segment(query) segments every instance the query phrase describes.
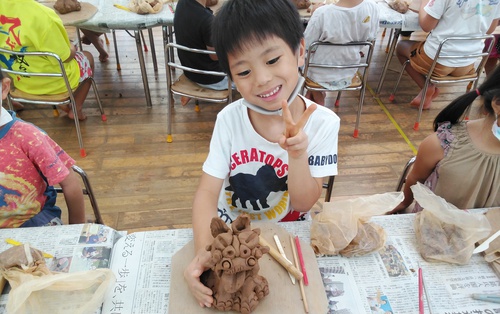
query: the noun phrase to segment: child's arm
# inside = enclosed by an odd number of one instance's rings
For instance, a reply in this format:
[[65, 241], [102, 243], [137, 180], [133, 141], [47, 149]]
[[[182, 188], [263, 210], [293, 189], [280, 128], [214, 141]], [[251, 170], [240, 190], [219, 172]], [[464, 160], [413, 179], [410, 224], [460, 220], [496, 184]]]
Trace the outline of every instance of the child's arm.
[[210, 229], [210, 225], [212, 217], [217, 217], [217, 207], [219, 194], [223, 184], [223, 180], [216, 178], [205, 173], [203, 173], [201, 177], [199, 185], [194, 198], [192, 213], [193, 230], [195, 249], [195, 257], [184, 271], [184, 277], [191, 292], [198, 302], [201, 307], [209, 307], [213, 304], [212, 290], [205, 286], [200, 281], [200, 277], [203, 272], [208, 269], [207, 265], [211, 257], [210, 252], [206, 251], [206, 246], [212, 243], [213, 239]]
[[309, 144], [307, 134], [302, 130], [312, 113], [316, 108], [315, 104], [310, 105], [304, 112], [297, 123], [293, 119], [286, 101], [283, 101], [283, 117], [285, 121], [286, 127], [285, 133], [279, 141], [281, 147], [288, 151], [288, 165], [289, 165], [287, 182], [292, 208], [297, 211], [307, 211], [317, 202], [322, 192], [322, 178], [313, 178], [310, 173], [307, 150]]
[[69, 224], [74, 224], [85, 223], [85, 207], [83, 193], [78, 179], [75, 173], [71, 169], [67, 177], [59, 183], [63, 191], [64, 197], [68, 208]]
[[435, 28], [439, 21], [439, 20], [433, 17], [426, 12], [425, 7], [429, 1], [430, 0], [423, 0], [421, 3], [419, 11], [419, 23], [423, 31], [428, 32]]
[[401, 211], [407, 208], [414, 200], [413, 194], [410, 187], [418, 182], [423, 183], [430, 175], [440, 160], [444, 158], [444, 150], [441, 146], [440, 141], [436, 134], [431, 134], [425, 138], [419, 147], [415, 162], [411, 170], [406, 179], [404, 187], [404, 199], [396, 208], [386, 214], [393, 214]]
[[68, 62], [70, 61], [75, 57], [76, 53], [76, 46], [72, 44], [70, 44], [70, 53], [69, 57], [65, 60], [62, 62]]

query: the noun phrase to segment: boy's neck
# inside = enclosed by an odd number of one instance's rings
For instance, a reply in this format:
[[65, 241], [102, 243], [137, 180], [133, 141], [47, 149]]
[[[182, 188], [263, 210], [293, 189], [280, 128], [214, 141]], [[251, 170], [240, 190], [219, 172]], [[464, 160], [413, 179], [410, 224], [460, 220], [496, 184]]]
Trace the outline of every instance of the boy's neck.
[[358, 5], [364, 1], [362, 0], [339, 0], [335, 5], [340, 7], [344, 7], [349, 8], [354, 7]]

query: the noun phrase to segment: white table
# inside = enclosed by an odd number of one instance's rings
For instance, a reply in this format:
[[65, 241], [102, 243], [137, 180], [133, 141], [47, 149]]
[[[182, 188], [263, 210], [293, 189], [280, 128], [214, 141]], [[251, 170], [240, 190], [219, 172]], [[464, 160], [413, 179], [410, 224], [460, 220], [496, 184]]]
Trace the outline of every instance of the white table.
[[[71, 23], [67, 25], [99, 32], [107, 32], [117, 30], [128, 30], [133, 31], [140, 65], [147, 106], [151, 107], [152, 105], [145, 63], [141, 43], [141, 30], [147, 29], [149, 33], [151, 47], [153, 56], [154, 68], [157, 69], [152, 32], [152, 28], [160, 26], [165, 28], [163, 34], [165, 44], [171, 37], [171, 27], [173, 26], [174, 14], [168, 5], [164, 4], [163, 8], [159, 13], [153, 14], [141, 15], [121, 9], [115, 7], [114, 4], [116, 4], [128, 7], [129, 0], [83, 0], [92, 4], [98, 8], [97, 13], [91, 18], [83, 22]], [[117, 51], [116, 40], [114, 37], [115, 51]]]
[[[372, 218], [373, 222], [383, 227], [387, 234], [387, 239], [383, 250], [358, 257], [324, 256], [317, 259], [332, 310], [349, 309], [351, 313], [372, 313], [369, 306], [377, 306], [384, 310], [389, 303], [394, 313], [418, 314], [418, 266], [422, 266], [425, 285], [430, 302], [425, 297], [425, 313], [429, 313], [429, 303], [433, 314], [460, 313], [500, 313], [500, 304], [477, 301], [470, 298], [470, 293], [498, 293], [500, 286], [500, 280], [481, 255], [473, 255], [468, 265], [461, 266], [442, 263], [429, 263], [424, 261], [417, 250], [413, 224], [415, 214], [380, 216]], [[103, 313], [168, 313], [168, 306], [172, 256], [192, 239], [192, 229], [174, 229], [132, 233], [122, 237], [114, 244], [111, 262], [117, 281], [111, 294], [106, 301]], [[90, 229], [84, 225], [68, 225], [64, 226], [34, 228], [0, 229], [0, 252], [11, 246], [4, 242], [5, 238], [12, 238], [21, 242], [29, 242], [35, 247], [53, 255], [58, 259], [72, 257], [73, 261], [70, 266], [70, 271], [82, 270], [95, 264], [100, 261], [89, 260], [89, 264], [83, 264], [80, 256], [84, 246], [109, 247], [113, 246], [112, 231], [107, 227], [96, 225]], [[292, 234], [299, 236], [304, 243], [309, 243], [311, 221], [284, 223], [279, 224]], [[86, 244], [78, 243], [83, 234], [106, 233], [108, 243]], [[115, 304], [120, 304], [121, 310], [110, 311]], [[52, 266], [55, 260], [48, 261]], [[302, 313], [301, 308], [296, 313]]]

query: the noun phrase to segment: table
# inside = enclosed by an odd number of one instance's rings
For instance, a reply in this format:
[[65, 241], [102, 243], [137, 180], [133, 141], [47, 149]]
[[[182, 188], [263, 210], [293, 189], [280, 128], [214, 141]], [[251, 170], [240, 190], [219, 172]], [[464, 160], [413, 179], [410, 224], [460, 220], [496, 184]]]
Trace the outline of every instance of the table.
[[[500, 280], [481, 255], [474, 255], [468, 265], [460, 266], [441, 263], [428, 263], [423, 260], [417, 250], [413, 228], [414, 214], [372, 217], [372, 221], [383, 227], [387, 234], [386, 244], [381, 251], [360, 257], [322, 256], [317, 259], [331, 311], [349, 309], [351, 313], [377, 313], [390, 307], [394, 313], [418, 314], [418, 265], [423, 269], [424, 281], [429, 299], [425, 298], [425, 312], [430, 313], [428, 307], [432, 307], [432, 313], [499, 313], [500, 304], [477, 301], [470, 298], [470, 293], [498, 293]], [[171, 270], [170, 263], [172, 256], [192, 239], [192, 229], [178, 229], [138, 232], [126, 235], [117, 233], [112, 229], [101, 225], [86, 224], [36, 228], [0, 229], [0, 252], [11, 246], [4, 242], [5, 238], [12, 238], [21, 242], [29, 242], [35, 247], [55, 256], [55, 260], [47, 260], [52, 267], [62, 260], [71, 258], [71, 264], [64, 267], [70, 271], [89, 269], [93, 266], [110, 267], [118, 279], [104, 305], [102, 313], [168, 313], [168, 308]], [[311, 221], [280, 223], [291, 234], [297, 235], [308, 244]], [[102, 253], [100, 259], [81, 258], [83, 247], [93, 247]], [[100, 235], [106, 242], [96, 243], [87, 243], [90, 235]], [[0, 313], [2, 303], [6, 303], [6, 295], [0, 298]], [[111, 262], [106, 263], [111, 254]]]
[[[105, 32], [117, 30], [133, 30], [134, 34], [141, 71], [147, 106], [151, 107], [152, 105], [145, 63], [141, 43], [140, 31], [146, 29], [148, 30], [150, 37], [152, 53], [154, 54], [154, 48], [152, 32], [152, 27], [170, 27], [165, 29], [170, 31], [173, 24], [174, 14], [170, 9], [168, 5], [164, 4], [161, 12], [154, 14], [141, 15], [113, 7], [116, 4], [128, 7], [128, 0], [83, 0], [92, 4], [98, 8], [97, 13], [91, 18], [83, 22], [69, 23], [66, 25], [101, 32]], [[163, 36], [171, 36], [171, 32], [165, 31]], [[168, 42], [169, 39], [164, 37], [164, 42]], [[117, 48], [115, 39], [115, 50]]]

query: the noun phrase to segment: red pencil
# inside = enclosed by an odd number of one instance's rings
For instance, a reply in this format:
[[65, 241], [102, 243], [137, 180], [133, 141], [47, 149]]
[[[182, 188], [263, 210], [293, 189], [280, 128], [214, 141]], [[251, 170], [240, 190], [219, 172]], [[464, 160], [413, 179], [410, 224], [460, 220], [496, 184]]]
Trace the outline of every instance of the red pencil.
[[297, 249], [297, 253], [299, 257], [300, 267], [301, 265], [301, 270], [303, 275], [303, 279], [304, 285], [308, 286], [308, 279], [307, 277], [305, 265], [302, 252], [301, 250], [300, 241], [297, 235], [295, 238], [295, 241]]

